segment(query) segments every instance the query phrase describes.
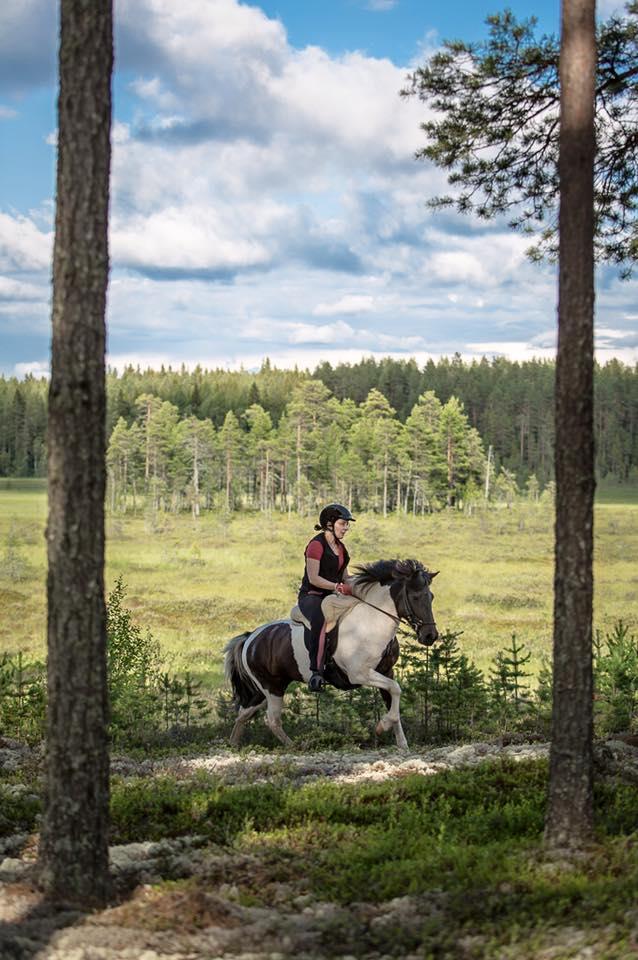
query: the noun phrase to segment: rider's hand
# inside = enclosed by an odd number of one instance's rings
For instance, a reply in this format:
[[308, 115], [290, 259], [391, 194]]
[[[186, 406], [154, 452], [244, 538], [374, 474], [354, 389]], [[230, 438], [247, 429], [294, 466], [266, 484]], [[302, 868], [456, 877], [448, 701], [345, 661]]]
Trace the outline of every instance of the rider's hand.
[[342, 582], [338, 584], [336, 588], [336, 592], [343, 595], [350, 596], [352, 595], [352, 587], [347, 583]]

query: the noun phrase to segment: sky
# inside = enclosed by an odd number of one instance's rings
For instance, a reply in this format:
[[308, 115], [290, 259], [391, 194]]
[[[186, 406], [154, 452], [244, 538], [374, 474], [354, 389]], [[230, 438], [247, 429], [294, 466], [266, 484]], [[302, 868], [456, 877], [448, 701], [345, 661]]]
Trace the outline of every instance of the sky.
[[[485, 17], [508, 6], [520, 17], [535, 15], [544, 31], [557, 33], [560, 0], [292, 0], [115, 0], [116, 55], [110, 236], [111, 268], [108, 298], [108, 364], [119, 369], [130, 364], [258, 370], [266, 356], [274, 366], [313, 369], [319, 362], [355, 362], [364, 357], [415, 358], [419, 364], [458, 352], [465, 360], [503, 355], [516, 360], [554, 356], [556, 335], [556, 267], [532, 264], [524, 257], [529, 241], [504, 225], [431, 210], [425, 202], [446, 187], [443, 172], [413, 158], [423, 141], [424, 104], [398, 96], [408, 73], [448, 39], [475, 40], [486, 34]], [[55, 169], [57, 5], [53, 0], [4, 0], [0, 8], [0, 374], [19, 377], [48, 372]], [[598, 361], [638, 362], [638, 281], [622, 281], [608, 266], [597, 273], [596, 350]], [[616, 0], [598, 0], [600, 15], [623, 9]]]

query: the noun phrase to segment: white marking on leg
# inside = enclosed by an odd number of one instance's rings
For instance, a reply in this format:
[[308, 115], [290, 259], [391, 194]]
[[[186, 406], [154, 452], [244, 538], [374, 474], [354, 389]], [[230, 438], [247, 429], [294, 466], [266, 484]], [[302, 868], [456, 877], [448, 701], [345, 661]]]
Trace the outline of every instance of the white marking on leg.
[[274, 735], [285, 745], [290, 746], [293, 742], [283, 729], [281, 722], [281, 717], [283, 705], [283, 697], [278, 697], [271, 694], [267, 694], [267, 706], [266, 723]]
[[352, 676], [352, 681], [366, 686], [370, 686], [386, 690], [391, 694], [391, 706], [384, 716], [382, 716], [377, 726], [377, 733], [381, 733], [393, 728], [397, 745], [402, 749], [407, 749], [407, 741], [401, 725], [400, 714], [400, 702], [401, 688], [395, 680], [379, 673], [375, 670], [371, 669], [365, 677]]

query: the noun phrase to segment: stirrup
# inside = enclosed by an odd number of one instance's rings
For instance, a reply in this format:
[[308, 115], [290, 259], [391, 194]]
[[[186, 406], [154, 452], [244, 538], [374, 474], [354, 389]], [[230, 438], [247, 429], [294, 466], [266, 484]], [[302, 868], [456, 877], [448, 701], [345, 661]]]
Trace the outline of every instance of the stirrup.
[[322, 674], [314, 670], [308, 682], [308, 688], [312, 693], [320, 692], [324, 684], [324, 680]]

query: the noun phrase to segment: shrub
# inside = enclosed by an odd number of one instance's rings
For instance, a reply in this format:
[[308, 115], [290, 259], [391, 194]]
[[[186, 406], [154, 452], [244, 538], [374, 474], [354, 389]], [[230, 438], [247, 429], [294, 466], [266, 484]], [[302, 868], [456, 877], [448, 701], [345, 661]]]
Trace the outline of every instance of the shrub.
[[612, 632], [606, 634], [603, 642], [599, 631], [596, 632], [594, 642], [594, 665], [595, 713], [597, 726], [601, 733], [625, 732], [636, 729], [638, 706], [638, 638], [629, 632], [629, 627], [620, 619], [614, 626]]
[[14, 656], [6, 653], [0, 655], [0, 733], [28, 742], [39, 741], [44, 734], [46, 706], [46, 674], [44, 665], [39, 662], [26, 663], [21, 652]]

